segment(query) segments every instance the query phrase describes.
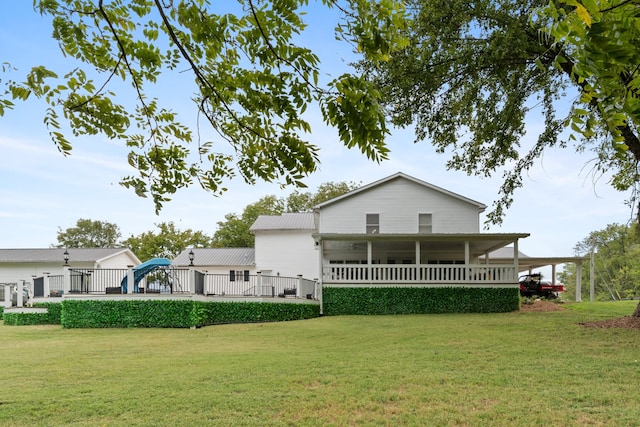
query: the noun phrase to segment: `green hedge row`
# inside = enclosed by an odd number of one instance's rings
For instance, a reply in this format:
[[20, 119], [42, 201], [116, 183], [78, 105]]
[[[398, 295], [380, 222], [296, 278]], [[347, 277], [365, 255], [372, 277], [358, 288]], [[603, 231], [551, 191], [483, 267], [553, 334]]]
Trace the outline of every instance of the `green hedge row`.
[[195, 308], [196, 316], [200, 325], [208, 325], [220, 323], [231, 323], [254, 322], [299, 320], [319, 317], [320, 313], [320, 307], [318, 304], [296, 303], [281, 303], [247, 302], [236, 303], [224, 302], [217, 303], [199, 302], [195, 302]]
[[[2, 317], [6, 325], [60, 324], [65, 328], [147, 327], [182, 328], [226, 323], [285, 321], [312, 318], [320, 316], [320, 308], [318, 304], [296, 303], [241, 302], [207, 302], [188, 300], [80, 300], [66, 299], [59, 303], [42, 303], [35, 306], [48, 308], [48, 313], [4, 313]], [[515, 288], [481, 288], [445, 287], [433, 288], [391, 287], [383, 288], [364, 287], [360, 288], [323, 288], [324, 315], [417, 314], [436, 313], [501, 312], [515, 311], [519, 309], [519, 290]]]
[[323, 315], [369, 315], [392, 314], [460, 313], [501, 312], [515, 311], [519, 309], [519, 290], [515, 288], [475, 288], [453, 287], [422, 288], [412, 287], [398, 287], [376, 288], [371, 287], [355, 288], [338, 288], [324, 287], [323, 292]]
[[293, 304], [254, 302], [204, 302], [188, 300], [64, 300], [61, 325], [65, 328], [147, 327], [170, 327], [174, 328], [193, 327], [222, 323], [263, 322], [305, 319], [319, 316], [319, 306], [315, 304]]
[[47, 308], [47, 313], [10, 313], [2, 312], [2, 319], [5, 325], [28, 325], [61, 324], [61, 319], [62, 305], [59, 303], [36, 303], [33, 307], [43, 308]]
[[192, 319], [193, 301], [189, 300], [73, 300], [69, 299], [62, 302], [63, 307], [61, 323], [64, 328], [148, 327], [173, 328], [198, 326]]

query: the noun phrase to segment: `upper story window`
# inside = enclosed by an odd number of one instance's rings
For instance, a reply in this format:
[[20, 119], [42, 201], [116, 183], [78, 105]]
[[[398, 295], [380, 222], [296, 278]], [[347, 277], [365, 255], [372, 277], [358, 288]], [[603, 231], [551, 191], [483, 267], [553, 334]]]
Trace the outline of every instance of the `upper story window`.
[[432, 232], [432, 214], [428, 213], [420, 213], [419, 215], [418, 232], [421, 234], [431, 234]]
[[372, 214], [368, 213], [367, 215], [366, 213], [366, 234], [375, 234], [379, 233], [380, 229], [379, 228], [380, 223], [379, 222], [379, 214]]

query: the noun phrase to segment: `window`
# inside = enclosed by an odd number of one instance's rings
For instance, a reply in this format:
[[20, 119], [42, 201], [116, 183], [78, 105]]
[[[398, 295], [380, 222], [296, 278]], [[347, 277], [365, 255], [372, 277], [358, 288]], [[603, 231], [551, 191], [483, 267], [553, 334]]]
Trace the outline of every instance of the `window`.
[[379, 214], [366, 214], [366, 234], [375, 234], [379, 233]]
[[230, 269], [229, 279], [232, 283], [233, 282], [237, 280], [240, 281], [244, 280], [245, 281], [249, 281], [250, 279], [250, 274], [249, 270], [243, 270], [245, 271], [237, 270], [239, 271], [231, 270]]
[[421, 234], [431, 234], [432, 232], [432, 214], [428, 213], [420, 213], [419, 216], [418, 232]]

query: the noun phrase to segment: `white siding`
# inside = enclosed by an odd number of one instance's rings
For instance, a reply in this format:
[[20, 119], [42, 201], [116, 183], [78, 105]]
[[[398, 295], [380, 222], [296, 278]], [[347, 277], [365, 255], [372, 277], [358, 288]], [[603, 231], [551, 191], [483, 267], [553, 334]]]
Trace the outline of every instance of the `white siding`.
[[418, 213], [432, 213], [432, 233], [479, 233], [479, 210], [478, 206], [441, 192], [404, 179], [396, 179], [321, 208], [319, 226], [319, 233], [365, 233], [365, 218], [367, 213], [378, 213], [380, 221], [380, 233], [386, 234], [401, 233], [418, 233]]
[[39, 263], [6, 263], [0, 267], [0, 284], [5, 283], [16, 283], [19, 281], [24, 280], [28, 282], [32, 282], [32, 276], [41, 277], [45, 271], [54, 274], [62, 274], [62, 263], [53, 264]]
[[[62, 275], [64, 262], [62, 258], [57, 262], [45, 261], [13, 262], [4, 262], [0, 263], [0, 283], [10, 282], [14, 283], [20, 280], [24, 280], [28, 282], [32, 282], [33, 276], [40, 277], [46, 272], [52, 275]], [[131, 251], [124, 251], [122, 252], [102, 259], [100, 263], [92, 261], [80, 261], [74, 260], [72, 256], [68, 264], [72, 268], [84, 269], [101, 268], [115, 268], [113, 269], [125, 268], [129, 265], [136, 265], [140, 262], [133, 257]]]
[[[45, 272], [51, 275], [63, 275], [63, 262], [53, 263], [41, 262], [37, 263], [33, 262], [25, 262], [23, 263], [3, 263], [0, 267], [0, 283], [16, 283], [19, 281], [23, 280], [29, 283], [33, 283], [33, 276], [42, 277]], [[78, 263], [72, 263], [71, 268], [94, 268], [94, 262], [80, 262]]]
[[128, 252], [124, 252], [119, 254], [105, 258], [95, 265], [96, 268], [127, 268], [128, 265], [134, 266], [138, 265], [138, 261], [134, 259], [130, 256]]
[[319, 252], [316, 248], [312, 236], [312, 230], [285, 230], [275, 231], [260, 231], [255, 233], [255, 249], [257, 270], [270, 271], [270, 274], [291, 277], [295, 277], [300, 274], [306, 279], [312, 279], [319, 278]]

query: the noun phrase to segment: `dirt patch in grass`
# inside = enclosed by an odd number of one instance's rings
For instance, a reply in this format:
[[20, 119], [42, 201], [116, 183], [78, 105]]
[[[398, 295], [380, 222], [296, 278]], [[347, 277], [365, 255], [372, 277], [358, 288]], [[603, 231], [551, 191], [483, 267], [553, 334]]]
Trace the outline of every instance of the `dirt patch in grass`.
[[[596, 328], [615, 328], [636, 329], [640, 329], [640, 317], [623, 316], [625, 317], [589, 322], [579, 322], [579, 324], [585, 327]], [[549, 312], [565, 310], [562, 302], [556, 302], [545, 300], [536, 300], [531, 303], [522, 303], [520, 307], [520, 312]]]
[[547, 300], [535, 300], [530, 303], [522, 303], [520, 307], [520, 312], [544, 312], [559, 311], [567, 309], [564, 307], [562, 302], [555, 302]]
[[586, 327], [601, 328], [615, 328], [636, 329], [640, 329], [640, 317], [624, 316], [626, 317], [610, 319], [600, 321], [586, 322], [580, 322], [579, 324]]

